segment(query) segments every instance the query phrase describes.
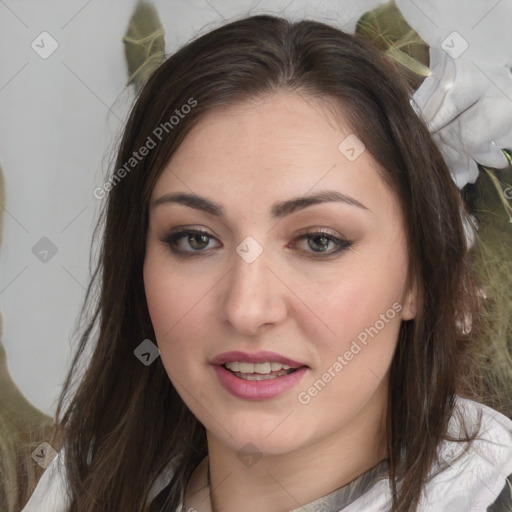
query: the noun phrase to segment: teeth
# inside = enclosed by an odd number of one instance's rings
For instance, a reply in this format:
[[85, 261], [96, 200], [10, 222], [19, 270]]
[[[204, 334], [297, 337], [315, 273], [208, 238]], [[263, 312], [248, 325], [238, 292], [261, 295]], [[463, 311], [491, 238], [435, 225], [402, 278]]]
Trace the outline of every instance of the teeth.
[[290, 369], [290, 366], [283, 364], [275, 362], [272, 362], [271, 365], [271, 370], [274, 371], [278, 371], [281, 369], [287, 370]]
[[287, 373], [283, 371], [283, 372], [277, 375], [269, 375], [251, 374], [235, 373], [236, 376], [245, 380], [255, 381], [270, 380], [275, 378], [286, 374]]
[[[270, 374], [272, 372], [283, 370], [287, 370], [291, 368], [290, 366], [276, 362], [251, 363], [243, 362], [229, 362], [225, 364], [225, 367], [234, 372], [238, 372], [244, 374], [249, 374], [256, 373], [264, 375]], [[261, 379], [254, 379], [257, 380], [263, 380]]]

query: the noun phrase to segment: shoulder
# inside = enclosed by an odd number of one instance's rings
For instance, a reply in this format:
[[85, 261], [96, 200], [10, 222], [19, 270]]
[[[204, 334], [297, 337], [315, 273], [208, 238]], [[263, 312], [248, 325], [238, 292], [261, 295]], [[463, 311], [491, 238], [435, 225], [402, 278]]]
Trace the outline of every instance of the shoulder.
[[499, 412], [483, 404], [465, 398], [457, 397], [454, 411], [449, 426], [449, 434], [457, 438], [469, 434], [477, 433], [474, 441], [469, 444], [460, 442], [446, 441], [440, 447], [440, 458], [450, 464], [460, 456], [462, 460], [485, 466], [491, 466], [497, 469], [501, 468], [508, 476], [512, 471], [512, 420]]
[[[71, 502], [67, 489], [67, 476], [64, 462], [65, 448], [62, 448], [50, 465], [46, 468], [29, 500], [21, 512], [67, 512]], [[173, 459], [159, 476], [155, 482], [148, 498], [149, 504], [154, 498], [170, 481], [175, 470], [177, 459]]]
[[[471, 400], [457, 397], [454, 412], [450, 421], [449, 434], [457, 438], [464, 435], [464, 427], [467, 427], [467, 433], [479, 432], [472, 443], [449, 441], [443, 441], [439, 448], [439, 461], [432, 469], [430, 478], [425, 486], [423, 495], [417, 510], [423, 512], [510, 512], [512, 508], [512, 420], [492, 408]], [[343, 510], [347, 512], [382, 512], [388, 510], [391, 498], [390, 480], [386, 478], [377, 482], [367, 493]]]
[[70, 501], [68, 497], [66, 486], [66, 473], [64, 465], [64, 448], [60, 451], [47, 468], [41, 477], [34, 491], [29, 500], [21, 512], [67, 512]]
[[[448, 433], [456, 437], [477, 433], [476, 437], [471, 443], [444, 441], [439, 448], [439, 463], [434, 469], [432, 478], [427, 487], [425, 495], [425, 510], [435, 510], [431, 507], [443, 505], [443, 510], [464, 511], [509, 511], [512, 497], [512, 420], [492, 408], [474, 401], [458, 397]], [[508, 503], [507, 508], [499, 505]]]

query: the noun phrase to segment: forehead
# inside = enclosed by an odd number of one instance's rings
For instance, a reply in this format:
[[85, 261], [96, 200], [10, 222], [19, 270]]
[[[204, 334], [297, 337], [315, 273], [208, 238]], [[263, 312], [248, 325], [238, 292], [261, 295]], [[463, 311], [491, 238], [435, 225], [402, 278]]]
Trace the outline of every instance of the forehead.
[[327, 101], [292, 92], [279, 92], [271, 96], [212, 110], [199, 121], [187, 135], [173, 156], [155, 185], [152, 200], [171, 191], [187, 191], [220, 199], [221, 203], [248, 207], [249, 202], [257, 211], [257, 205], [268, 211], [268, 205], [276, 200], [320, 190], [332, 189], [351, 195], [361, 201], [396, 209], [396, 200], [381, 176], [378, 164], [355, 135], [346, 121]]

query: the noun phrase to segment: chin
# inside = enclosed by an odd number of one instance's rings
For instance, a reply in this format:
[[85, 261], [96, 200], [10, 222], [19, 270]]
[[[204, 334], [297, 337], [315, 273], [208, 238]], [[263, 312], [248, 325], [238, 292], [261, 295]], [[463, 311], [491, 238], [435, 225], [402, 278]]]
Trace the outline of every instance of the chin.
[[[287, 414], [283, 415], [276, 421], [274, 417], [272, 421], [261, 421], [261, 413], [258, 419], [253, 417], [227, 422], [222, 425], [224, 429], [217, 425], [206, 425], [207, 435], [212, 435], [220, 441], [223, 445], [228, 446], [235, 452], [252, 451], [267, 455], [279, 455], [289, 453], [304, 447], [310, 443], [314, 443], [314, 433], [304, 431], [304, 422], [291, 422], [283, 421]], [[295, 430], [290, 430], [291, 426], [295, 426]]]

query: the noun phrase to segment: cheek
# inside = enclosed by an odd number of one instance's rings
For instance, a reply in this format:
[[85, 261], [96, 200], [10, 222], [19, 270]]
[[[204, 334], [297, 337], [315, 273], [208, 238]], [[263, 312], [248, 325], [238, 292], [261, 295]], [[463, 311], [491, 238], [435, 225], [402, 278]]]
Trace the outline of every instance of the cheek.
[[377, 252], [361, 249], [358, 257], [336, 272], [326, 273], [313, 289], [305, 280], [297, 284], [306, 294], [302, 297], [308, 308], [301, 326], [303, 331], [307, 330], [307, 338], [315, 343], [318, 357], [310, 379], [301, 386], [303, 403], [314, 398], [321, 390], [322, 398], [314, 401], [317, 407], [322, 403], [352, 404], [355, 409], [365, 403], [385, 376], [391, 363], [400, 329], [402, 305], [406, 281], [406, 259], [401, 252], [389, 246], [387, 251]]
[[[318, 417], [325, 427], [346, 423], [358, 413], [370, 400], [380, 385], [387, 377], [387, 373], [393, 357], [401, 323], [400, 287], [395, 286], [382, 287], [375, 284], [376, 276], [366, 272], [355, 274], [343, 281], [343, 287], [333, 285], [326, 295], [311, 302], [311, 309], [317, 311], [329, 329], [325, 326], [316, 328], [310, 326], [320, 326], [319, 321], [302, 323], [302, 329], [309, 329], [308, 338], [315, 343], [318, 363], [312, 369], [310, 377], [302, 382], [295, 400], [304, 407], [304, 413], [313, 418]], [[326, 408], [331, 411], [329, 418], [325, 418]]]
[[312, 285], [311, 280], [299, 278], [294, 284], [304, 302], [302, 327], [310, 330], [311, 339], [325, 344], [329, 351], [341, 350], [361, 333], [363, 339], [365, 332], [377, 324], [377, 328], [384, 336], [396, 334], [401, 321], [401, 312], [406, 280], [406, 267], [404, 259], [393, 257], [378, 261], [366, 258], [337, 271], [326, 273]]
[[346, 404], [358, 397], [364, 402], [364, 394], [369, 396], [385, 375], [391, 363], [401, 323], [400, 312], [403, 306], [396, 299], [398, 294], [361, 286], [360, 282], [346, 282], [343, 290], [332, 293], [330, 300], [319, 301], [311, 306], [321, 312], [322, 318], [329, 328], [309, 329], [308, 338], [315, 341], [318, 358], [318, 363], [311, 376], [310, 385], [319, 379], [324, 383], [335, 381], [334, 385], [329, 384], [330, 390], [324, 397], [327, 401], [330, 394], [334, 400], [342, 399]]
[[190, 275], [190, 271], [184, 271], [169, 255], [166, 248], [161, 248], [149, 243], [147, 249], [143, 269], [144, 288], [149, 312], [156, 336], [160, 341], [164, 341], [172, 335], [188, 317], [195, 307], [199, 306], [208, 288], [207, 278], [194, 281], [194, 276]]
[[206, 356], [201, 352], [199, 344], [200, 340], [208, 340], [210, 326], [205, 316], [211, 315], [211, 311], [207, 311], [211, 292], [216, 280], [204, 274], [197, 278], [175, 265], [169, 257], [160, 254], [154, 249], [147, 251], [144, 267], [144, 286], [149, 313], [164, 366], [168, 374], [178, 377], [186, 372], [191, 378], [197, 370], [199, 363], [206, 362]]
[[227, 430], [232, 431], [235, 427], [231, 426], [233, 410], [219, 417], [219, 395], [212, 392], [212, 379], [214, 375], [208, 368], [206, 345], [215, 334], [212, 329], [212, 303], [219, 303], [213, 299], [217, 290], [215, 283], [219, 282], [219, 276], [215, 279], [211, 272], [184, 271], [168, 257], [151, 248], [147, 251], [144, 267], [144, 283], [148, 308], [155, 333], [162, 363], [171, 382], [185, 404], [201, 423], [215, 431], [220, 423], [224, 427], [217, 435], [221, 435]]

